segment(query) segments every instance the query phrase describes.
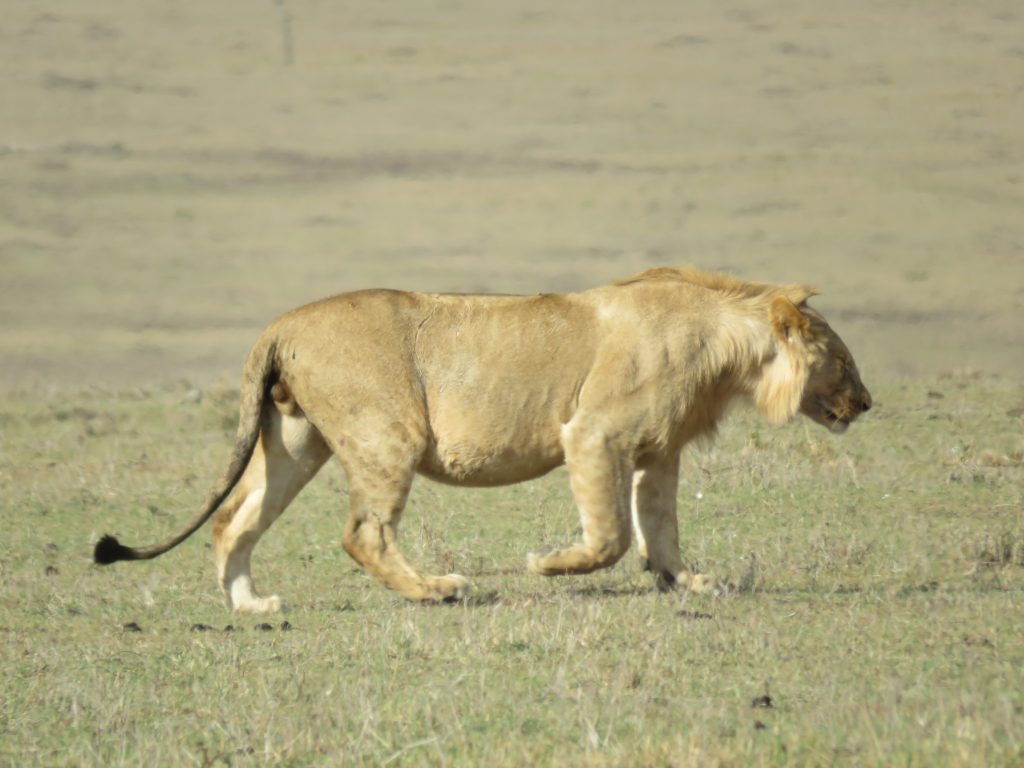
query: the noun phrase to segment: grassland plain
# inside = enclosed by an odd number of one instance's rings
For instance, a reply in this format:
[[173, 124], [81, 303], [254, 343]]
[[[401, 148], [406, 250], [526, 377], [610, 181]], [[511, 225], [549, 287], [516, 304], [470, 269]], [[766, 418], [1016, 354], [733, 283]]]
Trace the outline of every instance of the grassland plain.
[[[918, 0], [866, 0], [853, 9], [838, 0], [694, 0], [682, 8], [674, 0], [475, 3], [441, 0], [359, 4], [312, 2], [137, 3], [106, 0], [42, 9], [35, 0], [6, 0], [0, 45], [6, 53], [0, 144], [0, 357], [0, 384], [5, 388], [119, 383], [158, 385], [175, 377], [234, 380], [245, 349], [271, 316], [327, 293], [372, 286], [438, 290], [555, 291], [588, 287], [666, 262], [729, 269], [751, 279], [810, 282], [824, 290], [818, 304], [841, 329], [868, 374], [925, 375], [966, 367], [1023, 376], [1024, 150], [1024, 16], [1015, 0], [983, 0], [935, 8]], [[281, 10], [290, 16], [295, 60], [283, 62]]]
[[688, 452], [680, 494], [684, 552], [697, 565], [729, 578], [735, 589], [722, 599], [656, 594], [633, 558], [592, 577], [546, 580], [524, 571], [526, 551], [575, 537], [577, 521], [563, 472], [504, 490], [464, 491], [422, 482], [415, 487], [402, 531], [411, 558], [432, 570], [456, 569], [472, 577], [476, 593], [464, 606], [414, 606], [368, 581], [339, 547], [345, 493], [341, 472], [332, 466], [306, 490], [257, 550], [257, 578], [286, 597], [291, 611], [265, 620], [227, 615], [215, 586], [208, 540], [201, 535], [154, 563], [100, 568], [89, 563], [89, 544], [110, 527], [130, 541], [151, 541], [173, 530], [219, 472], [234, 427], [235, 392], [211, 390], [198, 403], [183, 389], [10, 398], [1, 405], [0, 510], [6, 533], [0, 563], [0, 759], [9, 764], [179, 764], [712, 765], [717, 764], [1012, 765], [1024, 760], [1024, 537], [1021, 421], [1024, 387], [993, 378], [951, 378], [876, 387], [878, 409], [841, 439], [807, 423], [766, 431], [751, 413], [737, 412], [714, 447]]
[[[5, 68], [0, 97], [0, 577], [0, 762], [11, 765], [895, 765], [1019, 765], [1024, 763], [1024, 221], [1024, 15], [1013, 0], [936, 4], [914, 0], [702, 0], [329, 3], [313, 1], [6, 3], [0, 33]], [[687, 558], [736, 585], [720, 600], [655, 594], [631, 557], [608, 573], [548, 581], [524, 572], [526, 551], [575, 538], [577, 521], [563, 471], [515, 488], [466, 492], [418, 482], [403, 527], [404, 548], [422, 566], [470, 575], [477, 591], [464, 606], [413, 607], [369, 582], [340, 548], [346, 482], [329, 465], [259, 547], [256, 578], [285, 597], [291, 611], [264, 623], [224, 613], [203, 533], [157, 562], [100, 569], [88, 563], [90, 545], [107, 530], [134, 544], [166, 535], [203, 498], [229, 452], [240, 363], [260, 328], [282, 310], [326, 294], [363, 287], [533, 292], [580, 289], [662, 263], [728, 269], [751, 279], [809, 281], [825, 291], [815, 301], [850, 344], [879, 406], [839, 440], [804, 422], [773, 431], [738, 412], [715, 445], [685, 456], [681, 538]]]

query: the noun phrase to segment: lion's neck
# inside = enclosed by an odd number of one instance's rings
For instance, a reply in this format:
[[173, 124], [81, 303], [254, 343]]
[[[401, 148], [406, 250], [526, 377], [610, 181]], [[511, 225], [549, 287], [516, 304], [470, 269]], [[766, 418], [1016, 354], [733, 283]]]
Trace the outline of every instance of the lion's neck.
[[767, 313], [759, 307], [739, 307], [724, 310], [717, 328], [717, 343], [707, 345], [709, 370], [714, 372], [715, 389], [729, 399], [750, 398], [758, 410], [772, 423], [785, 423], [797, 413], [806, 379], [802, 358], [778, 340], [771, 328]]

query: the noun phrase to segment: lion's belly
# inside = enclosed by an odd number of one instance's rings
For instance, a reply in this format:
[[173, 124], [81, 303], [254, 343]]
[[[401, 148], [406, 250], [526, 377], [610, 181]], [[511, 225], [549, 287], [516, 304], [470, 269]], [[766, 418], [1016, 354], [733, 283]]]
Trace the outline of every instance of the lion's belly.
[[512, 484], [541, 476], [563, 463], [564, 457], [559, 438], [560, 424], [555, 418], [524, 418], [523, 414], [503, 419], [487, 418], [480, 410], [468, 414], [460, 414], [461, 418], [434, 418], [431, 425], [433, 438], [418, 468], [421, 473], [437, 480], [458, 485], [489, 486]]
[[420, 473], [435, 480], [456, 485], [485, 487], [514, 484], [542, 476], [563, 463], [561, 452], [550, 452], [544, 455], [524, 456], [511, 449], [490, 454], [471, 445], [459, 444], [442, 451], [428, 451], [418, 469]]

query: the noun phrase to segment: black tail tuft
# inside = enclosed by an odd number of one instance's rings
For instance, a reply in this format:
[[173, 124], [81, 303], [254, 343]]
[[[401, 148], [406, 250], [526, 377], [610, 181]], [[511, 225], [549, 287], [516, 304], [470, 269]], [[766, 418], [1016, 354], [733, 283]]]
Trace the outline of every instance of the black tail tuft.
[[116, 538], [110, 535], [104, 535], [97, 543], [94, 550], [94, 562], [101, 565], [105, 565], [124, 560], [134, 559], [134, 554], [133, 550], [120, 544]]

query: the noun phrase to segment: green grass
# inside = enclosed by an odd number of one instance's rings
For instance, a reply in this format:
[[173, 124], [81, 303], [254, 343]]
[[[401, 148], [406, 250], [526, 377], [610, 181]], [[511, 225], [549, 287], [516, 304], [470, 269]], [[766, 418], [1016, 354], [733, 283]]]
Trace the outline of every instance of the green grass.
[[[403, 545], [409, 557], [431, 571], [457, 570], [474, 579], [475, 595], [463, 606], [413, 606], [369, 581], [340, 548], [346, 485], [338, 467], [329, 466], [266, 537], [253, 560], [258, 584], [285, 597], [289, 612], [267, 619], [229, 616], [217, 593], [206, 531], [159, 561], [100, 568], [88, 562], [92, 543], [107, 530], [132, 543], [149, 543], [179, 526], [221, 470], [234, 428], [235, 392], [208, 391], [199, 404], [186, 400], [184, 386], [144, 392], [17, 396], [0, 404], [0, 506], [5, 532], [0, 556], [0, 760], [7, 764], [88, 765], [126, 764], [607, 765], [1013, 765], [1024, 760], [1024, 523], [1021, 417], [1024, 387], [998, 379], [890, 382], [875, 390], [878, 407], [840, 439], [806, 422], [771, 430], [743, 411], [732, 415], [715, 446], [688, 452], [680, 489], [682, 542], [687, 559], [730, 580], [736, 588], [723, 598], [656, 594], [632, 555], [608, 573], [548, 580], [524, 572], [525, 552], [577, 536], [577, 521], [563, 472], [513, 488], [468, 492], [419, 481], [403, 521]], [[751, 706], [767, 694], [772, 708]]]

